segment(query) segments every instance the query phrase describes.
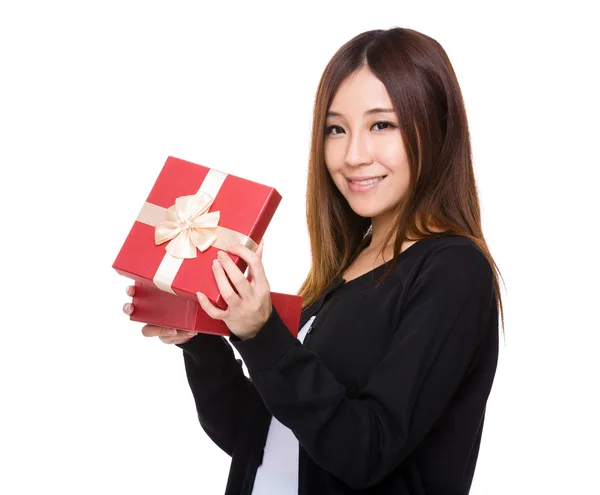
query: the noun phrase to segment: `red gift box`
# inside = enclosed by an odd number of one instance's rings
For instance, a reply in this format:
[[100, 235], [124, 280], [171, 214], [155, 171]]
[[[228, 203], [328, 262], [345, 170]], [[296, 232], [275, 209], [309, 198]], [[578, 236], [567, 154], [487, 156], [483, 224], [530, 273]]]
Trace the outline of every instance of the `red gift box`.
[[[147, 323], [159, 326], [174, 328], [218, 335], [229, 336], [229, 329], [222, 320], [214, 320], [205, 312], [197, 301], [179, 297], [167, 293], [152, 285], [135, 281], [135, 294], [132, 301], [135, 311], [129, 318], [133, 321]], [[282, 294], [271, 291], [271, 300], [278, 314], [291, 333], [297, 338], [301, 312], [302, 296]]]
[[[229, 243], [243, 244], [255, 251], [282, 198], [274, 188], [169, 156], [112, 267], [119, 273], [135, 280], [136, 294], [133, 299], [135, 310], [129, 319], [155, 325], [228, 336], [229, 330], [223, 321], [210, 318], [202, 309], [197, 300], [196, 292], [203, 292], [213, 304], [225, 310], [227, 306], [220, 293], [212, 272], [212, 263], [219, 250], [226, 250]], [[273, 293], [270, 297], [280, 317], [294, 336], [298, 333], [302, 300], [301, 296]], [[247, 266], [243, 259], [229, 252], [230, 257], [243, 273]]]
[[[281, 200], [281, 196], [274, 188], [173, 157], [168, 157], [148, 197], [120, 251], [112, 266], [117, 272], [138, 282], [155, 286], [164, 291], [192, 301], [197, 301], [196, 292], [203, 292], [213, 304], [224, 310], [227, 306], [220, 293], [212, 272], [212, 264], [219, 250], [227, 250], [227, 244], [232, 242], [245, 245], [255, 252]], [[247, 263], [238, 256], [228, 253], [234, 263], [245, 273]]]

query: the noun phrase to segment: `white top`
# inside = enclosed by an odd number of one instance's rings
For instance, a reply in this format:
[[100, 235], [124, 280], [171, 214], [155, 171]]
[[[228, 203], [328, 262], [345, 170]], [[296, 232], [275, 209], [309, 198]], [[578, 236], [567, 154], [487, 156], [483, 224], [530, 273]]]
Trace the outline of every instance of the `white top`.
[[[270, 425], [264, 449], [263, 460], [257, 471], [254, 483], [252, 495], [298, 495], [298, 487], [299, 443], [292, 431], [281, 423], [273, 416]], [[300, 330], [297, 338], [302, 342], [315, 317], [313, 315]]]

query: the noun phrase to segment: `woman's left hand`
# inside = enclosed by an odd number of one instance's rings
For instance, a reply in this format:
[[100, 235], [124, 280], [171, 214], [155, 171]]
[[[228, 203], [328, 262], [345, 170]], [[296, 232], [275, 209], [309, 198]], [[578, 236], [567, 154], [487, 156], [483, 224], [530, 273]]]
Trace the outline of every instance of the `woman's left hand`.
[[[228, 251], [242, 258], [247, 264], [249, 268], [249, 275], [248, 280], [225, 251], [219, 251], [218, 258], [213, 263], [213, 272], [220, 292], [228, 307], [225, 311], [216, 307], [201, 293], [197, 293], [198, 300], [202, 308], [212, 319], [222, 319], [232, 333], [243, 340], [254, 337], [269, 318], [272, 312], [272, 304], [270, 294], [270, 287], [265, 275], [262, 259], [263, 242], [262, 241], [255, 253], [245, 246], [237, 244], [228, 246]], [[235, 292], [227, 277], [228, 276], [237, 291]]]

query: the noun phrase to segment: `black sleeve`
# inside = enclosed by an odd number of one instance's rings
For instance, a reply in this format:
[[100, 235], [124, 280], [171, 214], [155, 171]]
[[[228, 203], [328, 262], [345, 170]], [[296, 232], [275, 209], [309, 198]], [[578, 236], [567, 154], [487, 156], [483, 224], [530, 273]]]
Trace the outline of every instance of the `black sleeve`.
[[235, 358], [233, 350], [224, 337], [216, 335], [198, 334], [183, 344], [176, 344], [183, 352], [186, 373], [188, 382], [192, 392], [201, 426], [212, 440], [224, 451], [231, 456], [235, 445], [242, 418], [252, 385], [249, 379], [245, 375], [242, 368], [242, 361]]
[[397, 328], [388, 351], [372, 372], [366, 386], [353, 398], [346, 397], [344, 388], [321, 362], [316, 354], [302, 345], [285, 327], [275, 310], [269, 319], [254, 338], [242, 341], [234, 336], [229, 340], [239, 351], [247, 366], [254, 384], [271, 413], [294, 433], [302, 446], [316, 463], [357, 491], [377, 484], [395, 469], [434, 425], [456, 390], [482, 337], [491, 309], [494, 304], [492, 271], [486, 259], [476, 248], [467, 246], [450, 246], [438, 251], [424, 264], [412, 285]]

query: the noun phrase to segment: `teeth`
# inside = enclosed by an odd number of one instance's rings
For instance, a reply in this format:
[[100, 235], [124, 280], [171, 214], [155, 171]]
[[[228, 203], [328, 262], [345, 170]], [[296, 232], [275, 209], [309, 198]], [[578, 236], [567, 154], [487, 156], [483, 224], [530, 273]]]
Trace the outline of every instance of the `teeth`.
[[376, 183], [383, 179], [383, 176], [380, 177], [363, 181], [354, 181], [350, 180], [350, 182], [351, 182], [358, 185], [367, 185]]

